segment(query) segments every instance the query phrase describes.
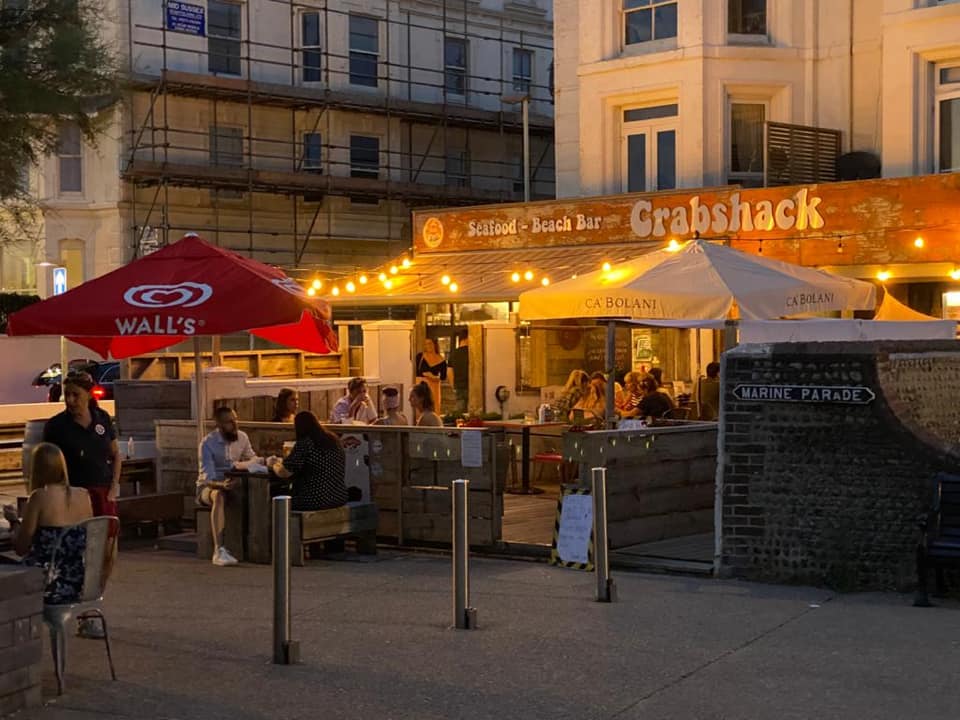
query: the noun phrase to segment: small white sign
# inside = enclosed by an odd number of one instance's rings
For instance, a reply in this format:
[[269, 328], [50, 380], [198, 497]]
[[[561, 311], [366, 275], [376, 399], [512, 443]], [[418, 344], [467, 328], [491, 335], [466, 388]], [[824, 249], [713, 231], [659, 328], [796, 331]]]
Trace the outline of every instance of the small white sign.
[[467, 468], [480, 468], [483, 464], [483, 457], [482, 446], [483, 433], [479, 430], [467, 430], [465, 429], [461, 431], [461, 466]]
[[563, 496], [559, 530], [557, 538], [556, 550], [558, 558], [563, 562], [570, 563], [586, 564], [590, 562], [589, 552], [590, 548], [593, 528], [593, 500], [591, 495], [585, 494], [570, 494]]
[[53, 270], [53, 295], [55, 296], [63, 294], [67, 292], [67, 269], [64, 267], [55, 267]]

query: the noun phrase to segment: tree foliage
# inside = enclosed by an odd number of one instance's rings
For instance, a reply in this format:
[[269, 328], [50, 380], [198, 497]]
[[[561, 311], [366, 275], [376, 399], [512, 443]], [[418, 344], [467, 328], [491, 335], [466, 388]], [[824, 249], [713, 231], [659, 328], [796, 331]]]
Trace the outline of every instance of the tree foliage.
[[31, 203], [22, 181], [24, 170], [35, 164], [45, 155], [56, 152], [59, 126], [64, 123], [75, 123], [86, 140], [94, 146], [108, 114], [105, 110], [113, 105], [119, 97], [120, 77], [114, 52], [103, 30], [107, 26], [106, 3], [102, 0], [0, 0], [0, 201], [16, 206]]

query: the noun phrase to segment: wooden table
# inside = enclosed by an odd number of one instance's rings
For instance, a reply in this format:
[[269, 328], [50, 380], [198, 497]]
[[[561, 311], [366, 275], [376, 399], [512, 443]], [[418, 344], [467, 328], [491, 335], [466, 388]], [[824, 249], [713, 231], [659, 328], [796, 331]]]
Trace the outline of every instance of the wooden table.
[[242, 517], [243, 551], [246, 562], [267, 564], [271, 562], [272, 531], [272, 488], [285, 482], [271, 473], [251, 473], [244, 471], [229, 471], [224, 476], [237, 480], [242, 489], [243, 505]]
[[521, 437], [521, 487], [517, 489], [507, 489], [506, 492], [513, 494], [539, 494], [544, 492], [541, 488], [533, 487], [531, 483], [530, 472], [530, 437], [535, 434], [546, 437], [555, 437], [551, 435], [542, 433], [533, 433], [534, 429], [567, 427], [569, 425], [563, 422], [529, 423], [519, 420], [514, 421], [496, 421], [484, 422], [484, 426], [502, 429], [505, 434], [510, 431], [520, 431]]

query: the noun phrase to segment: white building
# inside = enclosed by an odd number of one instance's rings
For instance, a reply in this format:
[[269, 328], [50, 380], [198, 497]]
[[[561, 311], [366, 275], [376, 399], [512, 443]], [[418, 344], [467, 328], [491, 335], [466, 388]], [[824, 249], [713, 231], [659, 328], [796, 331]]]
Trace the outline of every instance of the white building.
[[158, 0], [105, 0], [104, 32], [115, 38], [133, 87], [96, 150], [65, 128], [60, 152], [31, 173], [32, 188], [45, 207], [37, 246], [30, 237], [0, 255], [4, 289], [33, 289], [36, 263], [67, 264], [70, 286], [97, 276], [157, 244], [176, 240], [186, 231], [197, 231], [213, 242], [292, 270], [331, 276], [376, 265], [410, 246], [409, 210], [418, 205], [474, 204], [523, 198], [521, 98], [528, 102], [532, 197], [553, 197], [552, 0], [195, 0], [163, 3]]
[[[839, 132], [839, 153], [862, 152], [875, 156], [885, 177], [960, 170], [960, 3], [947, 0], [555, 0], [557, 193], [559, 197], [732, 184], [763, 185], [765, 174], [764, 122], [818, 127]], [[853, 159], [863, 176], [873, 174], [869, 157]], [[777, 159], [768, 153], [768, 166]]]

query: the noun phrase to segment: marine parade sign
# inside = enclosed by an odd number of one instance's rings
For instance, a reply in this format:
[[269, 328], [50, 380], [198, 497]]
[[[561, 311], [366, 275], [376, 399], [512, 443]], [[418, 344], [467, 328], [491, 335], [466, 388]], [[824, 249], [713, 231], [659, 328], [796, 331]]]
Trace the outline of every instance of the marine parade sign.
[[809, 386], [787, 385], [764, 385], [742, 384], [735, 387], [733, 391], [734, 398], [743, 401], [845, 404], [869, 404], [876, 398], [875, 394], [871, 389], [860, 386]]

